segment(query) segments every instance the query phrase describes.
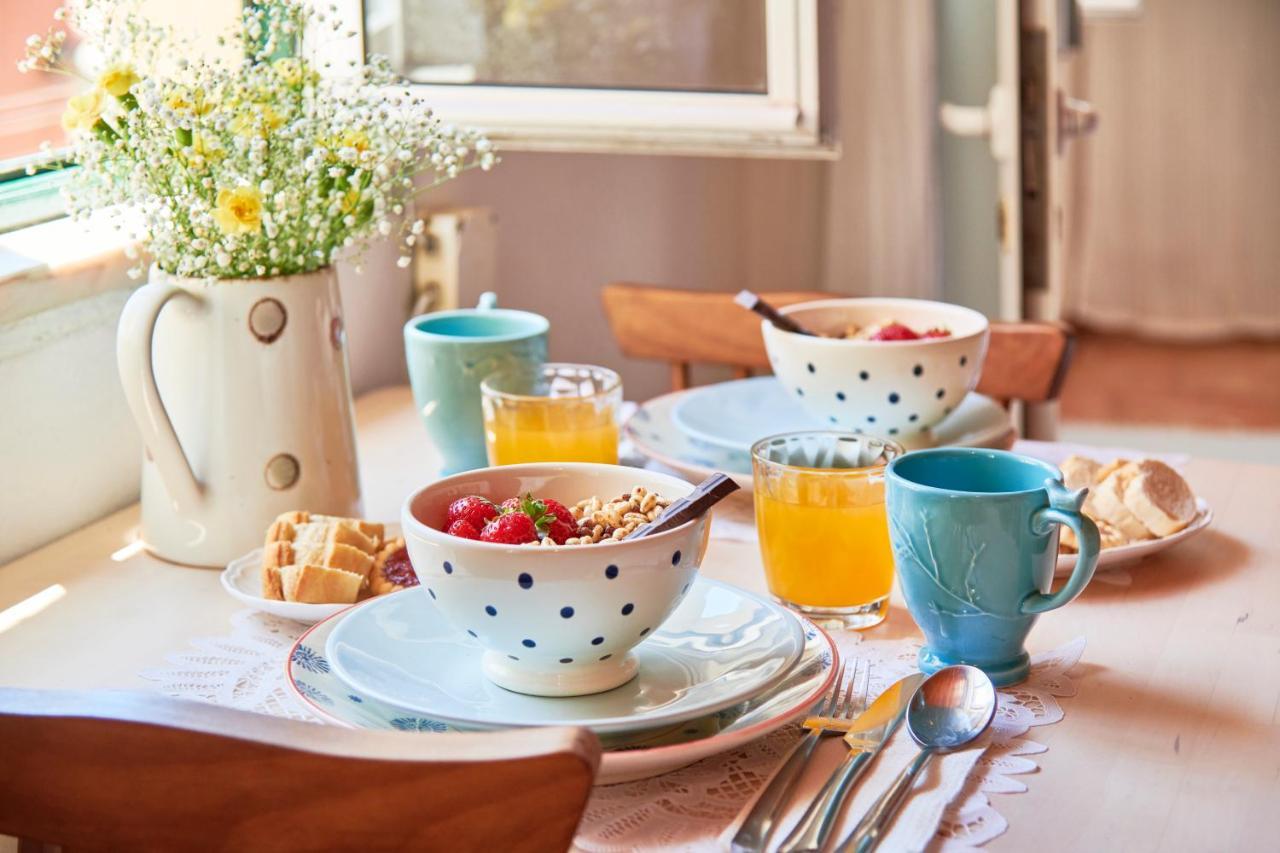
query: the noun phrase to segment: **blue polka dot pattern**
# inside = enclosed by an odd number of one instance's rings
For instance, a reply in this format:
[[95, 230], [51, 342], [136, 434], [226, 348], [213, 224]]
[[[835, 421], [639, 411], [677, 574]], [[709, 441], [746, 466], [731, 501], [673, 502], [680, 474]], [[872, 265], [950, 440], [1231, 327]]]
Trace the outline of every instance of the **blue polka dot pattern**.
[[443, 568], [446, 574], [453, 574], [453, 568], [452, 564], [448, 561], [443, 561]]
[[897, 428], [890, 428], [887, 432], [891, 435], [895, 435], [899, 432]]
[[961, 356], [959, 360], [959, 364], [963, 367], [967, 364], [967, 356]]
[[846, 400], [846, 394], [842, 391], [837, 391], [836, 396], [837, 400], [842, 402]]
[[646, 635], [650, 630], [650, 628], [646, 627], [640, 632], [640, 636], [642, 637]]
[[804, 392], [802, 388], [797, 387], [796, 390], [797, 395], [802, 397], [804, 396]]
[[918, 420], [918, 415], [914, 413], [908, 416], [910, 417], [908, 418], [909, 422], [914, 422]]
[[866, 419], [868, 423], [875, 423], [877, 418], [873, 415], [868, 415]]
[[518, 580], [519, 586], [524, 589], [530, 589], [533, 585], [533, 579], [531, 575], [527, 573], [523, 573], [519, 575]]
[[591, 645], [601, 645], [604, 641], [604, 636], [597, 636], [591, 640]]
[[428, 587], [428, 592], [434, 601], [437, 597], [433, 589], [429, 588]]
[[610, 659], [612, 656], [611, 652], [610, 654], [606, 654], [601, 657], [600, 660], [602, 661]]
[[512, 660], [518, 661], [520, 659], [516, 656], [508, 654], [507, 656]]
[[913, 367], [913, 375], [917, 377], [921, 376], [923, 373], [923, 365], [918, 364]]
[[486, 605], [485, 611], [488, 615], [492, 617], [497, 615], [497, 609], [492, 605]]
[[524, 639], [521, 644], [527, 648], [532, 648], [536, 647], [536, 643], [531, 639]]
[[678, 550], [674, 552], [672, 557], [671, 562], [673, 566], [679, 564], [681, 560], [681, 552]]
[[829, 422], [833, 424], [837, 424], [838, 423], [838, 419], [834, 416], [829, 416]]
[[467, 633], [473, 637], [474, 637], [478, 638], [478, 634], [473, 630], [469, 629], [467, 629]]
[[618, 565], [609, 565], [605, 570], [605, 575], [607, 579], [615, 579], [619, 573]]
[[574, 614], [574, 607], [566, 606], [561, 608], [560, 612], [560, 616], [565, 619], [571, 618]]
[[891, 392], [888, 397], [889, 404], [897, 404], [900, 400], [900, 396], [895, 392]]
[[859, 372], [859, 378], [863, 381], [869, 380], [869, 372], [864, 370]]
[[559, 662], [563, 664], [568, 664], [573, 662], [572, 658], [565, 657], [567, 658], [561, 658]]
[[634, 603], [626, 603], [621, 609], [621, 614], [625, 616], [630, 614], [634, 609]]
[[807, 366], [808, 372], [812, 374], [816, 373], [816, 369], [814, 363], [808, 363]]
[[937, 399], [942, 399], [945, 395], [945, 389], [939, 388], [935, 395]]

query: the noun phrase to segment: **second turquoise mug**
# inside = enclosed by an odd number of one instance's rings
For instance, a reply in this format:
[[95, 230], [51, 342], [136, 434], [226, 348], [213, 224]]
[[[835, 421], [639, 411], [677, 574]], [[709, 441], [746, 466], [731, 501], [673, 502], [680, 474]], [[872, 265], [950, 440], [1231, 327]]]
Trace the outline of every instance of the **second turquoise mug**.
[[[1063, 485], [1061, 472], [1044, 462], [1004, 451], [967, 448], [946, 448], [911, 452], [892, 461], [886, 469], [886, 505], [895, 564], [903, 596], [926, 641], [918, 656], [921, 670], [928, 674], [953, 663], [979, 666], [999, 686], [1020, 682], [1029, 674], [1029, 658], [1023, 644], [1038, 615], [1067, 604], [1081, 593], [1094, 574], [1099, 550], [1099, 534], [1093, 522], [1079, 510], [1086, 491], [1069, 492]], [[1073, 528], [1080, 548], [1070, 579], [1056, 592], [1050, 593], [1057, 560], [1059, 524]]]
[[547, 360], [548, 319], [530, 312], [496, 308], [496, 296], [485, 292], [475, 309], [450, 310], [417, 316], [405, 323], [404, 334], [408, 371], [416, 406], [431, 439], [441, 456], [444, 475], [487, 466], [483, 424], [480, 382], [494, 372], [524, 365], [539, 365]]

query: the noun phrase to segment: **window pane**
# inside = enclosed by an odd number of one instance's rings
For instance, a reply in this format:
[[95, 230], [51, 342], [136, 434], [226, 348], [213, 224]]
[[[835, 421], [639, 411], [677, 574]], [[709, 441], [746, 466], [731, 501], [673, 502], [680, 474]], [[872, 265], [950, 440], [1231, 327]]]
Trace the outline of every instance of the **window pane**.
[[[16, 64], [23, 56], [27, 37], [35, 33], [44, 34], [53, 22], [52, 13], [65, 0], [25, 0], [4, 5], [4, 24], [0, 28], [0, 162], [34, 153], [41, 142], [48, 141], [56, 147], [65, 143], [66, 138], [59, 122], [67, 99], [84, 85], [68, 77], [47, 72], [34, 71], [24, 74], [17, 71]], [[76, 48], [73, 35], [64, 46], [64, 54], [70, 57]]]
[[367, 51], [389, 57], [396, 71], [417, 82], [766, 93], [765, 0], [365, 0], [365, 26]]

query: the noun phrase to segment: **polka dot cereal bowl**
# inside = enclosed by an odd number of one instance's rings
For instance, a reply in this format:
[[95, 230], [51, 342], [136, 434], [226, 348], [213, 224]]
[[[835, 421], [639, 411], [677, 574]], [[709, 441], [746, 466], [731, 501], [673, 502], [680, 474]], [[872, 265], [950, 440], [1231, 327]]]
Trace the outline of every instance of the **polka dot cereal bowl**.
[[693, 491], [691, 483], [666, 475], [622, 466], [588, 463], [539, 463], [478, 469], [442, 479], [410, 495], [402, 508], [402, 525], [410, 560], [427, 595], [419, 596], [425, 606], [434, 606], [456, 630], [470, 634], [486, 648], [482, 665], [485, 676], [501, 687], [521, 693], [546, 696], [569, 696], [603, 692], [627, 682], [636, 674], [637, 660], [630, 650], [661, 625], [688, 592], [705, 551], [709, 530], [709, 515], [669, 531], [631, 541], [554, 547], [510, 546], [452, 537], [439, 529], [451, 501], [475, 493], [498, 501], [528, 492], [570, 505], [594, 495], [608, 501], [639, 485], [673, 501]]
[[830, 427], [892, 439], [909, 446], [930, 443], [928, 431], [946, 417], [977, 383], [987, 346], [988, 322], [981, 313], [960, 306], [924, 300], [889, 298], [848, 298], [801, 303], [780, 309], [808, 329], [821, 333], [839, 334], [852, 325], [861, 327], [893, 320], [919, 332], [939, 326], [951, 331], [951, 337], [889, 342], [852, 340], [808, 336], [779, 330], [767, 321], [762, 323], [763, 338], [774, 373], [811, 416]]

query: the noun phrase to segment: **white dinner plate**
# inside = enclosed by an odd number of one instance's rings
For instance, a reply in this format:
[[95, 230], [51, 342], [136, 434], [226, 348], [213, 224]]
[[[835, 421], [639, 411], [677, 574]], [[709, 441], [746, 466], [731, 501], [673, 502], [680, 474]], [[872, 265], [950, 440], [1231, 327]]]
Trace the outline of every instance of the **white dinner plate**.
[[[696, 482], [716, 472], [728, 474], [744, 491], [751, 492], [752, 482], [749, 449], [713, 442], [702, 436], [687, 433], [676, 420], [675, 412], [688, 398], [708, 389], [698, 388], [663, 395], [640, 404], [623, 426], [623, 435], [639, 453], [668, 467]], [[1017, 434], [1008, 412], [991, 398], [970, 392], [951, 415], [932, 431], [937, 445], [1010, 448]], [[773, 377], [759, 377], [706, 387], [719, 389], [717, 399], [738, 398], [736, 412], [783, 405], [792, 410], [799, 408]], [[739, 441], [749, 434], [758, 439], [774, 433], [759, 430], [790, 422], [789, 416], [774, 414], [759, 417], [758, 426], [725, 426], [725, 436], [731, 428], [733, 437], [723, 441]], [[809, 421], [802, 429], [823, 429]], [[699, 427], [709, 426], [705, 419], [698, 418]], [[723, 417], [726, 424], [736, 417]], [[766, 402], [760, 405], [761, 393]]]
[[[1213, 517], [1213, 511], [1204, 500], [1197, 498], [1197, 514], [1189, 526], [1170, 536], [1103, 549], [1100, 554], [1097, 567], [1098, 571], [1114, 568], [1118, 568], [1169, 548], [1193, 536], [1208, 527]], [[1055, 572], [1056, 576], [1068, 575], [1075, 566], [1076, 554], [1059, 554]]]
[[726, 584], [699, 578], [677, 609], [634, 650], [640, 664], [637, 676], [620, 687], [592, 695], [550, 698], [513, 693], [492, 683], [480, 672], [483, 649], [479, 642], [449, 626], [419, 588], [373, 600], [341, 614], [325, 645], [325, 655], [340, 681], [389, 705], [459, 727], [489, 729], [536, 725], [580, 725], [601, 733], [631, 732], [671, 725], [707, 715], [755, 696], [783, 680], [799, 658], [806, 640], [798, 618], [782, 606]]
[[[314, 604], [284, 601], [265, 598], [261, 595], [261, 567], [263, 548], [258, 548], [230, 562], [220, 575], [221, 584], [226, 592], [250, 608], [275, 616], [311, 625], [327, 618], [351, 606], [345, 603], [331, 604]], [[385, 528], [385, 539], [391, 539], [400, 536], [399, 523], [386, 523]]]
[[[605, 750], [595, 784], [612, 784], [655, 776], [748, 743], [804, 715], [827, 692], [835, 673], [838, 654], [830, 638], [813, 624], [801, 619], [806, 641], [800, 659], [782, 681], [747, 700], [699, 718], [665, 727], [603, 737]], [[330, 618], [309, 629], [295, 642], [286, 664], [286, 682], [300, 701], [321, 718], [348, 728], [434, 733], [456, 730], [444, 722], [405, 711], [346, 685], [338, 678], [323, 651], [338, 620]]]

